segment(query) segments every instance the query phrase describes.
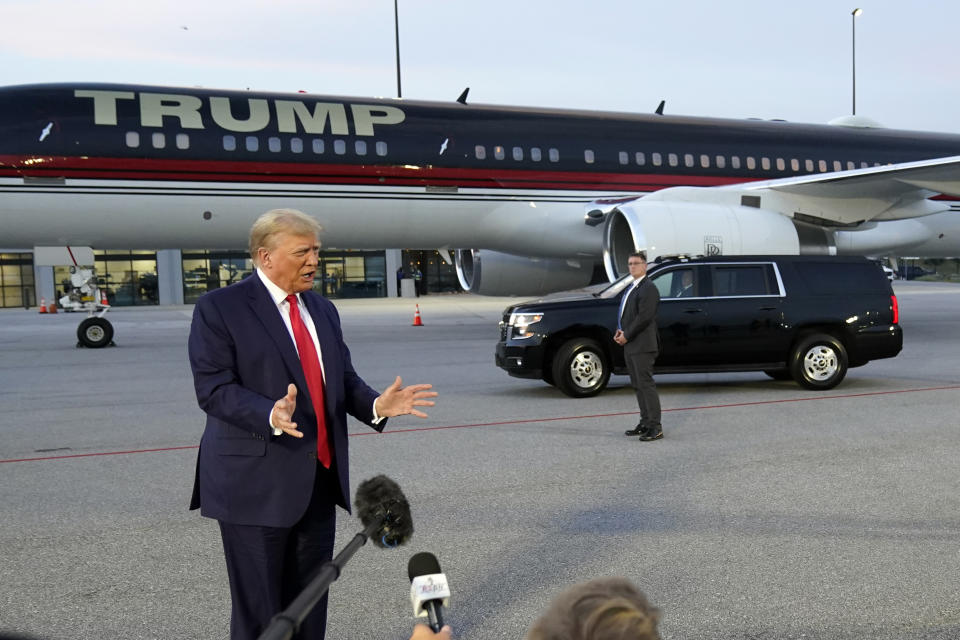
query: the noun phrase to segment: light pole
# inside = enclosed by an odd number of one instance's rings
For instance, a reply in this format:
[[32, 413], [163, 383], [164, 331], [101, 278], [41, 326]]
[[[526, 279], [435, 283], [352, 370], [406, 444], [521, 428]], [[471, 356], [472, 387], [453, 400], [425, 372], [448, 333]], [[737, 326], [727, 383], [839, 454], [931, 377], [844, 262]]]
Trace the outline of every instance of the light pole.
[[398, 0], [394, 0], [395, 16], [395, 37], [396, 59], [397, 92], [397, 97], [402, 98], [401, 85], [400, 58], [399, 37], [398, 14]]
[[856, 115], [856, 56], [855, 33], [855, 25], [856, 17], [862, 14], [862, 9], [856, 8], [851, 12], [852, 20], [852, 115]]

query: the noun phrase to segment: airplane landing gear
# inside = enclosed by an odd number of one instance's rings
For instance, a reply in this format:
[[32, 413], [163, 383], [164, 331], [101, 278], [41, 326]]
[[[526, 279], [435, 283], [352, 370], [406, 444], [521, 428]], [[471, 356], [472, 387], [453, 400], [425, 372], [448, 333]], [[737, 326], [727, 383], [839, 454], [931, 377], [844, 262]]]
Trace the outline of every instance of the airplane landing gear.
[[97, 348], [102, 348], [108, 346], [116, 346], [112, 339], [114, 333], [112, 325], [109, 321], [102, 317], [93, 316], [85, 319], [81, 322], [77, 330], [78, 347]]

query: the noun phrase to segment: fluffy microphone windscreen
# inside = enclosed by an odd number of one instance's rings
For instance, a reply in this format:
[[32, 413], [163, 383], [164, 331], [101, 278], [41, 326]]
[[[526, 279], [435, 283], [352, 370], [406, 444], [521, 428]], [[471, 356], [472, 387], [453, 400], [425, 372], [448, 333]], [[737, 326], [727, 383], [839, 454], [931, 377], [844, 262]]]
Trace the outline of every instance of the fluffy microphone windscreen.
[[355, 504], [358, 516], [365, 528], [376, 523], [379, 527], [372, 537], [374, 544], [381, 547], [394, 547], [406, 543], [413, 533], [413, 527], [409, 504], [399, 487], [394, 481], [383, 475], [378, 475], [361, 483], [356, 491]]

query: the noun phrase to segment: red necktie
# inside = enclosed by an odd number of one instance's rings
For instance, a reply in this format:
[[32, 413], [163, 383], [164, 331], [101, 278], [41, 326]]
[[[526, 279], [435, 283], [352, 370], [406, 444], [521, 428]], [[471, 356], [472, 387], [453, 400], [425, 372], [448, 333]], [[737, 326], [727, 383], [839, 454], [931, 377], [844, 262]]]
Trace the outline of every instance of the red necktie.
[[313, 341], [301, 317], [298, 306], [298, 301], [296, 295], [290, 295], [285, 299], [289, 302], [291, 323], [301, 363], [309, 390], [309, 394], [317, 417], [317, 429], [318, 435], [317, 454], [318, 458], [325, 468], [330, 468], [331, 455], [326, 426], [324, 404], [324, 388], [322, 371], [318, 355]]

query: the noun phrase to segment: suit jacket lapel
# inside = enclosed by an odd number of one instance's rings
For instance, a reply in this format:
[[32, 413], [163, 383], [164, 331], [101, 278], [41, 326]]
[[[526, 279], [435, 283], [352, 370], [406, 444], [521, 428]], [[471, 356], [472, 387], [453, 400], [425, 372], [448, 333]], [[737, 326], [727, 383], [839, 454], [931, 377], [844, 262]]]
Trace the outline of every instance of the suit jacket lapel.
[[285, 365], [293, 378], [299, 393], [309, 392], [301, 364], [294, 344], [287, 329], [279, 310], [265, 287], [255, 273], [247, 278], [249, 282], [248, 291], [248, 298], [252, 311], [263, 327], [265, 333], [275, 344]]
[[[307, 308], [313, 321], [321, 351], [321, 357], [325, 374], [326, 381], [335, 380], [342, 376], [341, 368], [342, 364], [337, 343], [334, 339], [332, 327], [325, 311], [315, 300], [313, 295], [302, 294], [303, 301]], [[328, 410], [328, 415], [332, 415], [330, 409], [336, 405], [333, 396], [336, 385], [325, 384], [324, 394], [325, 404]]]

